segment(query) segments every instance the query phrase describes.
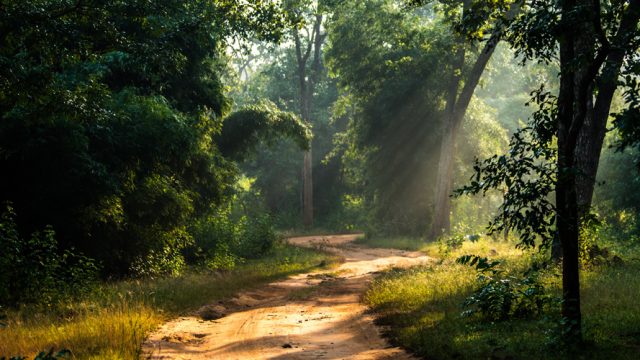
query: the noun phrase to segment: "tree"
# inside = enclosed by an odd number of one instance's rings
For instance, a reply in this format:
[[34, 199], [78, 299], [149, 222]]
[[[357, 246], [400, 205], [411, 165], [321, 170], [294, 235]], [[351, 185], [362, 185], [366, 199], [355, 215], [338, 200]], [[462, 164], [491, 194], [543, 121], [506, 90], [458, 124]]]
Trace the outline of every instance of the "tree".
[[[305, 39], [301, 39], [301, 29], [295, 26], [291, 33], [294, 41], [297, 64], [297, 73], [299, 88], [299, 100], [300, 114], [304, 121], [311, 122], [310, 117], [315, 88], [322, 73], [322, 48], [327, 34], [322, 32], [324, 18], [322, 4], [313, 4], [307, 1], [295, 1], [288, 5], [302, 24], [310, 23], [302, 28], [306, 34]], [[312, 149], [310, 148], [304, 153], [303, 172], [303, 193], [302, 197], [303, 209], [303, 221], [305, 228], [313, 227], [314, 211], [313, 199]], [[312, 61], [309, 68], [308, 61]]]
[[[627, 118], [636, 119], [637, 109], [634, 104], [636, 85], [634, 78], [638, 70], [633, 66], [639, 46], [637, 40], [640, 15], [640, 2], [635, 0], [603, 5], [598, 1], [565, 0], [560, 2], [542, 1], [527, 3], [525, 10], [510, 26], [508, 39], [522, 56], [543, 61], [554, 61], [559, 44], [560, 88], [557, 98], [542, 89], [534, 94], [534, 101], [541, 107], [534, 115], [530, 126], [514, 136], [509, 156], [493, 157], [477, 165], [474, 180], [462, 191], [475, 193], [500, 186], [508, 187], [501, 217], [509, 219], [506, 223], [498, 217], [492, 225], [493, 229], [516, 228], [519, 232], [524, 245], [533, 246], [537, 236], [541, 237], [543, 246], [549, 246], [556, 232], [562, 248], [563, 295], [562, 310], [565, 338], [572, 343], [579, 342], [582, 336], [580, 302], [579, 253], [580, 218], [592, 196], [594, 179], [602, 146], [602, 132], [609, 115], [613, 94], [621, 84], [619, 80], [623, 63], [626, 63], [624, 83], [629, 108], [618, 115], [617, 126], [624, 130]], [[548, 196], [555, 191], [555, 205], [548, 200]], [[553, 147], [553, 139], [557, 140], [557, 149]]]
[[[456, 140], [459, 130], [476, 87], [503, 34], [504, 21], [509, 21], [519, 10], [521, 1], [509, 2], [500, 2], [493, 8], [483, 3], [466, 0], [465, 1], [443, 2], [449, 14], [454, 14], [453, 23], [457, 38], [454, 57], [450, 67], [444, 119], [444, 129], [442, 138], [435, 191], [434, 214], [430, 235], [432, 239], [450, 231], [451, 196], [453, 184], [453, 168]], [[486, 30], [488, 26], [490, 35], [481, 51], [477, 56], [471, 67], [465, 69], [465, 65], [469, 38], [474, 42], [479, 40], [477, 33]], [[455, 16], [459, 11], [460, 16], [457, 20]], [[486, 24], [492, 20], [494, 24]]]
[[[0, 199], [11, 201], [21, 215], [18, 221], [20, 232], [27, 234], [52, 224], [64, 248], [75, 247], [102, 261], [107, 275], [120, 275], [128, 272], [133, 262], [155, 252], [178, 260], [182, 248], [191, 241], [190, 222], [228, 200], [238, 170], [221, 139], [232, 121], [247, 117], [247, 112], [228, 118], [231, 108], [221, 77], [225, 64], [221, 54], [227, 39], [252, 37], [268, 41], [279, 40], [289, 22], [283, 10], [271, 2], [217, 1], [141, 1], [111, 2], [80, 0], [74, 1], [3, 2], [0, 17], [0, 163], [5, 172], [0, 180]], [[252, 111], [254, 122], [243, 122], [245, 135], [253, 140], [261, 125], [280, 127], [287, 122], [301, 134], [306, 134], [306, 128], [289, 116], [265, 107]], [[278, 118], [284, 121], [261, 121]]]
[[[424, 185], [433, 182], [434, 154], [437, 154], [438, 134], [441, 118], [439, 106], [443, 98], [445, 81], [441, 70], [450, 61], [451, 38], [433, 9], [416, 9], [408, 11], [393, 0], [364, 1], [345, 1], [337, 8], [329, 25], [329, 45], [326, 58], [330, 72], [340, 87], [341, 97], [335, 107], [335, 117], [349, 120], [347, 131], [338, 138], [336, 153], [342, 154], [344, 174], [358, 179], [359, 194], [370, 217], [368, 232], [375, 234], [422, 236], [425, 232], [425, 220], [432, 214], [429, 204], [433, 193], [424, 191]], [[423, 21], [430, 17], [434, 22]], [[363, 167], [357, 170], [354, 165]]]

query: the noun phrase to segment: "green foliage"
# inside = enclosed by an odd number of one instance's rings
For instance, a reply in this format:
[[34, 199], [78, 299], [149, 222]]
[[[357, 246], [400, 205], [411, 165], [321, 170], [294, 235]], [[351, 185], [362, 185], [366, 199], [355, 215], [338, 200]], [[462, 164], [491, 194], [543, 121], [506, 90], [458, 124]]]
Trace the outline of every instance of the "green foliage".
[[186, 258], [191, 262], [197, 263], [213, 270], [217, 269], [230, 270], [240, 263], [249, 259], [256, 259], [266, 255], [272, 251], [277, 244], [278, 238], [275, 233], [273, 222], [271, 217], [265, 209], [261, 196], [252, 186], [252, 179], [243, 178], [239, 181], [233, 200], [223, 206], [218, 207], [214, 212], [194, 223], [190, 230], [194, 238], [194, 242], [185, 249]]
[[[313, 129], [313, 138], [310, 144], [312, 149], [312, 170], [315, 183], [323, 186], [314, 186], [314, 222], [317, 226], [339, 230], [341, 225], [336, 222], [337, 215], [342, 209], [342, 195], [347, 189], [344, 179], [341, 175], [339, 159], [335, 157], [327, 160], [327, 155], [333, 148], [333, 135], [344, 127], [343, 121], [331, 121], [331, 111], [337, 96], [335, 80], [329, 78], [322, 62], [325, 46], [323, 45], [319, 54], [320, 64], [319, 70], [315, 68], [315, 53], [306, 63], [306, 73], [310, 75], [309, 86], [313, 85], [314, 91], [309, 94], [310, 104], [308, 126]], [[303, 186], [300, 171], [303, 165], [303, 155], [298, 141], [284, 139], [276, 142], [260, 143], [257, 147], [255, 153], [239, 165], [248, 176], [256, 178], [255, 186], [265, 199], [267, 207], [274, 216], [273, 222], [280, 229], [296, 229], [302, 227], [300, 192]], [[255, 72], [247, 74], [248, 78], [239, 85], [240, 89], [231, 94], [237, 104], [253, 107], [267, 99], [276, 104], [279, 109], [300, 114], [300, 84], [297, 80], [299, 68], [293, 39], [272, 50], [263, 50], [258, 53], [238, 58], [242, 65], [255, 64]], [[300, 26], [310, 29], [315, 21], [315, 6], [312, 2], [304, 1], [296, 6], [297, 2], [286, 2], [292, 9], [291, 13], [305, 18]], [[326, 19], [334, 9], [318, 3]], [[303, 48], [311, 40], [301, 37]]]
[[479, 315], [484, 319], [492, 321], [501, 321], [518, 317], [540, 316], [552, 299], [538, 280], [538, 271], [526, 271], [522, 278], [506, 274], [500, 267], [500, 261], [492, 261], [487, 258], [473, 255], [465, 255], [455, 259], [457, 263], [474, 267], [478, 273], [477, 280], [480, 284], [469, 297], [465, 300], [464, 305], [470, 309], [463, 312], [463, 316]]
[[443, 236], [438, 239], [438, 245], [439, 251], [442, 256], [447, 257], [453, 250], [460, 249], [465, 241], [474, 242], [480, 240], [481, 236], [477, 234], [471, 234], [465, 235], [459, 232], [455, 232], [452, 234]]
[[342, 157], [343, 171], [358, 190], [351, 193], [362, 198], [370, 220], [370, 233], [381, 234], [419, 236], [423, 234], [430, 219], [432, 192], [424, 190], [434, 183], [439, 143], [440, 116], [446, 81], [445, 75], [451, 55], [451, 36], [432, 12], [421, 14], [396, 7], [394, 1], [378, 0], [374, 1], [346, 1], [339, 6], [329, 26], [330, 47], [327, 51], [327, 64], [341, 91], [341, 98], [335, 106], [334, 118], [348, 120], [347, 130], [336, 139], [337, 147], [335, 154]]
[[249, 106], [233, 113], [226, 118], [223, 124], [222, 135], [216, 142], [225, 156], [239, 158], [245, 157], [248, 153], [252, 152], [261, 140], [273, 143], [282, 136], [290, 138], [303, 150], [308, 149], [312, 137], [310, 128], [292, 113], [280, 111], [275, 105], [267, 100], [257, 104]]
[[477, 160], [474, 169], [475, 173], [471, 178], [469, 183], [456, 191], [456, 195], [485, 194], [492, 189], [505, 189], [502, 203], [497, 216], [490, 222], [489, 229], [490, 234], [509, 230], [517, 230], [521, 245], [526, 247], [535, 246], [540, 239], [542, 246], [549, 246], [554, 235], [555, 213], [555, 206], [550, 197], [555, 188], [557, 174], [555, 162], [557, 152], [552, 143], [555, 132], [556, 100], [554, 96], [540, 88], [532, 93], [532, 102], [540, 107], [533, 115], [529, 125], [517, 131], [513, 136], [509, 144], [510, 150], [506, 155], [494, 155], [482, 161]]
[[22, 238], [18, 232], [16, 221], [16, 214], [11, 206], [7, 206], [0, 220], [0, 246], [3, 250], [0, 257], [0, 304], [13, 306], [24, 303], [34, 303], [40, 305], [49, 305], [58, 299], [85, 294], [91, 290], [97, 275], [98, 268], [93, 260], [77, 253], [70, 249], [61, 251], [58, 247], [54, 231], [49, 227], [43, 231], [34, 233], [27, 239]]
[[[265, 1], [248, 3], [235, 0], [210, 1], [200, 0], [186, 2], [177, 0], [108, 2], [90, 0], [73, 2], [48, 1], [3, 3], [0, 22], [0, 163], [5, 175], [0, 178], [0, 200], [12, 202], [21, 216], [17, 225], [21, 233], [33, 233], [49, 224], [55, 228], [62, 249], [75, 248], [102, 262], [104, 275], [122, 276], [132, 272], [177, 273], [183, 265], [181, 251], [192, 242], [188, 229], [193, 219], [201, 217], [228, 200], [238, 171], [235, 164], [222, 154], [222, 139], [243, 139], [243, 135], [224, 125], [235, 123], [222, 121], [232, 108], [221, 77], [225, 70], [223, 50], [228, 39], [249, 37], [271, 41], [280, 39], [290, 20], [277, 3]], [[288, 114], [274, 112], [266, 105], [259, 109], [266, 116], [237, 129], [248, 135], [260, 132], [274, 136], [280, 130], [305, 142], [308, 132]], [[221, 133], [223, 127], [227, 127], [230, 134]]]

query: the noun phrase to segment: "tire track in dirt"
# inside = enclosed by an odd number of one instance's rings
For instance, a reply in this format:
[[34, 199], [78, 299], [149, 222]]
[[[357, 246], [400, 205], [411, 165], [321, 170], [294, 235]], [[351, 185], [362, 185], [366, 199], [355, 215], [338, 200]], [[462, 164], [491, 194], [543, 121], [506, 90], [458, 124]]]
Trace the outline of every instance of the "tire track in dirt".
[[341, 255], [345, 260], [338, 268], [297, 275], [281, 281], [275, 282], [258, 289], [240, 293], [234, 298], [205, 306], [192, 316], [180, 317], [165, 324], [148, 338], [143, 347], [144, 357], [150, 359], [218, 359], [222, 360], [243, 359], [413, 359], [410, 355], [398, 348], [392, 347], [381, 337], [380, 329], [373, 324], [373, 318], [360, 300], [374, 274], [389, 267], [406, 267], [430, 262], [430, 258], [421, 253], [398, 250], [367, 248], [351, 244], [359, 235], [334, 235], [301, 237], [288, 239], [294, 245], [320, 248]]

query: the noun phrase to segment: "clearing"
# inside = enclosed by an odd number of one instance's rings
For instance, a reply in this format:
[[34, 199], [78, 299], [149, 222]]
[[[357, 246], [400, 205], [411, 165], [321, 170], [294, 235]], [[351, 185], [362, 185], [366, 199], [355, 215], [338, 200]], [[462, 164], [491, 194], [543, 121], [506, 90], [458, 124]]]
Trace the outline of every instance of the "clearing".
[[432, 259], [422, 253], [401, 250], [369, 248], [351, 244], [359, 235], [334, 235], [330, 236], [310, 236], [288, 239], [294, 245], [320, 248], [341, 255], [345, 261], [337, 268], [297, 275], [282, 281], [275, 282], [258, 289], [240, 293], [234, 298], [205, 306], [191, 316], [180, 317], [165, 324], [151, 335], [143, 347], [144, 358], [157, 359], [396, 359], [413, 359], [410, 355], [398, 348], [392, 347], [381, 337], [380, 330], [373, 323], [373, 319], [360, 300], [374, 274], [389, 267], [407, 267], [426, 263]]

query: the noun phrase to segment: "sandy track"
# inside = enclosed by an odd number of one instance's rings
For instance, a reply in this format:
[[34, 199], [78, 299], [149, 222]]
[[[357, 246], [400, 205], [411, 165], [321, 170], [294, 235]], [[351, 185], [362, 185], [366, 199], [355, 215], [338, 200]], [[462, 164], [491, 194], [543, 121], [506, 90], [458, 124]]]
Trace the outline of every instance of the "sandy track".
[[[398, 348], [390, 347], [380, 335], [380, 330], [373, 324], [372, 317], [366, 313], [366, 307], [360, 303], [361, 297], [374, 273], [389, 267], [404, 267], [424, 263], [431, 260], [421, 253], [387, 249], [371, 249], [350, 244], [358, 235], [339, 235], [335, 236], [311, 236], [288, 239], [290, 243], [301, 246], [312, 246], [322, 248], [344, 257], [345, 262], [335, 269], [298, 275], [270, 284], [259, 289], [241, 293], [235, 298], [206, 306], [192, 316], [181, 317], [165, 324], [147, 340], [143, 347], [144, 357], [152, 359], [312, 359], [412, 359], [409, 355]], [[203, 320], [202, 313], [212, 318], [222, 316], [214, 320]]]

